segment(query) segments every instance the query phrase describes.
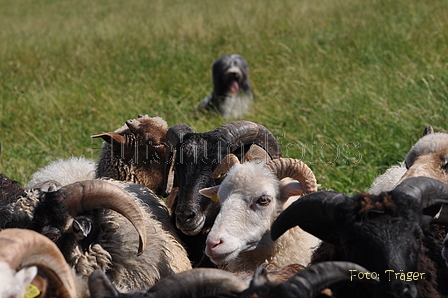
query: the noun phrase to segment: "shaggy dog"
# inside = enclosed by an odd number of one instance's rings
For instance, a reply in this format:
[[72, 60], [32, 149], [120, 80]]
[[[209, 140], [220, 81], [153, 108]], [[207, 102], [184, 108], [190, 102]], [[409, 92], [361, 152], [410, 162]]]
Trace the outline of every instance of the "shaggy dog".
[[205, 97], [199, 105], [199, 109], [218, 110], [225, 119], [234, 118], [242, 118], [250, 107], [253, 100], [253, 97], [251, 85], [249, 77], [249, 69], [248, 64], [244, 57], [237, 54], [230, 55], [226, 55], [221, 57], [213, 63], [212, 69], [214, 89], [212, 93]]

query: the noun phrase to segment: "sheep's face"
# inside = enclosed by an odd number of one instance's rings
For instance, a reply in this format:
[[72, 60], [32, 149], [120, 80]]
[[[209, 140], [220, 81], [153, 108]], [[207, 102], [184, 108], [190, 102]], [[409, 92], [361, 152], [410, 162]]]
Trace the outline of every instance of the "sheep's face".
[[214, 85], [214, 90], [215, 94], [219, 96], [226, 95], [230, 93], [245, 92], [250, 92], [251, 90], [249, 76], [249, 69], [247, 61], [241, 56], [236, 54], [221, 56], [219, 59], [215, 61], [212, 68]]
[[405, 161], [407, 169], [408, 169], [404, 176], [401, 178], [400, 182], [407, 178], [421, 176], [430, 177], [441, 181], [448, 185], [448, 134], [440, 133], [436, 133], [427, 135], [420, 139], [413, 147], [407, 155]]
[[174, 208], [176, 226], [186, 235], [195, 235], [201, 232], [208, 232], [215, 218], [219, 211], [219, 204], [200, 194], [198, 190], [215, 185], [218, 182], [211, 178], [212, 171], [218, 162], [217, 155], [220, 153], [212, 146], [208, 145], [208, 140], [197, 134], [193, 134], [190, 139], [186, 140], [180, 147], [176, 156], [176, 184], [179, 188], [179, 190]]
[[151, 118], [142, 118], [130, 120], [126, 122], [133, 134], [135, 139], [134, 158], [137, 163], [151, 163], [156, 162], [162, 164], [165, 162], [166, 146], [166, 133], [168, 129], [166, 122], [159, 117]]
[[111, 157], [123, 160], [127, 163], [132, 163], [140, 165], [160, 164], [163, 167], [165, 163], [166, 145], [166, 133], [168, 129], [167, 123], [160, 117], [151, 118], [146, 115], [138, 118], [126, 121], [126, 125], [113, 132], [109, 132], [96, 135], [91, 137], [97, 138], [100, 137], [109, 144], [102, 147], [107, 155], [110, 150]]
[[[361, 194], [354, 197], [334, 210], [334, 214], [338, 214], [333, 235], [337, 235], [337, 238], [332, 240], [332, 244], [339, 244], [342, 260], [354, 262], [379, 275], [381, 282], [378, 286], [365, 284], [357, 286], [356, 291], [372, 293], [372, 295], [362, 295], [366, 297], [416, 297], [417, 291], [413, 282], [396, 279], [394, 274], [404, 272], [416, 272], [419, 252], [423, 234], [421, 225], [420, 204], [417, 200], [392, 198], [388, 196], [365, 196]], [[393, 278], [389, 278], [388, 271]]]
[[273, 242], [270, 238], [270, 226], [282, 209], [282, 203], [278, 201], [279, 193], [279, 181], [271, 171], [259, 164], [249, 162], [242, 164], [237, 164], [229, 171], [226, 178], [218, 189], [218, 197], [221, 204], [221, 209], [207, 238], [206, 245], [206, 253], [214, 263], [219, 264], [226, 263], [236, 258], [243, 253], [257, 250], [270, 251], [273, 246]]

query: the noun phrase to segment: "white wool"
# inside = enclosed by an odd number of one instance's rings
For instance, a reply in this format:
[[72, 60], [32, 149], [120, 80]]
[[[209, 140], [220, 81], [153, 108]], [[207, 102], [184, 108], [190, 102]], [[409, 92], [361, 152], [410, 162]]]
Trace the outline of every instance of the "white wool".
[[374, 179], [373, 183], [368, 191], [371, 194], [377, 195], [383, 192], [389, 191], [393, 189], [400, 180], [402, 176], [406, 173], [407, 170], [404, 163], [400, 163], [399, 165], [394, 165], [390, 168], [386, 170], [383, 174]]
[[0, 297], [15, 298], [23, 298], [26, 292], [29, 285], [37, 274], [37, 268], [34, 266], [30, 267], [26, 267], [22, 269], [18, 272], [10, 268], [9, 264], [4, 262], [0, 262]]
[[435, 133], [433, 134], [429, 134], [421, 138], [411, 149], [407, 155], [405, 160], [408, 167], [412, 165], [415, 160], [420, 156], [430, 154], [436, 154], [440, 152], [447, 151], [448, 153], [448, 134], [444, 133]]
[[70, 184], [79, 181], [89, 180], [94, 179], [95, 169], [95, 161], [84, 157], [72, 157], [68, 159], [58, 159], [52, 162], [43, 168], [40, 169], [31, 176], [31, 179], [25, 187], [26, 188], [31, 188], [38, 183], [50, 180], [54, 180], [59, 182], [62, 186]]

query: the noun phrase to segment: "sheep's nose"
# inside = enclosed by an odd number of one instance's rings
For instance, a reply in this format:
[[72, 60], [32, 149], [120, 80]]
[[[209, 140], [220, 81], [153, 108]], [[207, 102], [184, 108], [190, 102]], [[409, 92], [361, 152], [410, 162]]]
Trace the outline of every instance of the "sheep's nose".
[[207, 256], [212, 257], [218, 254], [222, 244], [224, 243], [222, 239], [207, 239], [206, 241], [206, 245], [205, 252]]
[[177, 218], [181, 221], [187, 223], [193, 221], [196, 216], [196, 212], [195, 212], [191, 210], [184, 210], [184, 211], [177, 213]]
[[207, 240], [206, 246], [207, 245], [210, 249], [214, 249], [218, 246], [223, 243], [223, 240], [221, 239], [216, 239], [212, 240]]

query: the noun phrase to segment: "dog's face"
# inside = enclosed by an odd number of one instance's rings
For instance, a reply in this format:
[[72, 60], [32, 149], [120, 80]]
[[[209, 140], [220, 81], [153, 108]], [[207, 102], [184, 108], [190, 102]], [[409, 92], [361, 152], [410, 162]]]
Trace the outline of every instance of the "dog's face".
[[222, 56], [214, 62], [212, 69], [213, 75], [214, 91], [216, 95], [226, 95], [230, 93], [245, 92], [251, 92], [251, 87], [249, 77], [249, 69], [248, 64], [244, 57], [236, 54]]

